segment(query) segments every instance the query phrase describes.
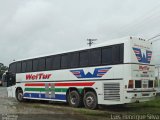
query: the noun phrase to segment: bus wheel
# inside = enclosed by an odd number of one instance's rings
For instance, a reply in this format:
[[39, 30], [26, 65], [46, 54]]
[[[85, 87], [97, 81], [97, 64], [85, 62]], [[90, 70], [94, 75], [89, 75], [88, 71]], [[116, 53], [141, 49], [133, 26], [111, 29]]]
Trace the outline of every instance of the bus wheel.
[[19, 88], [16, 92], [16, 98], [19, 102], [23, 102], [24, 101], [23, 96], [23, 91], [20, 89]]
[[97, 98], [95, 93], [90, 91], [91, 92], [87, 92], [84, 96], [83, 101], [86, 108], [91, 109], [96, 109], [97, 107]]
[[70, 106], [75, 107], [80, 107], [82, 102], [82, 99], [80, 95], [77, 91], [73, 90], [75, 91], [71, 91], [68, 96], [68, 102]]

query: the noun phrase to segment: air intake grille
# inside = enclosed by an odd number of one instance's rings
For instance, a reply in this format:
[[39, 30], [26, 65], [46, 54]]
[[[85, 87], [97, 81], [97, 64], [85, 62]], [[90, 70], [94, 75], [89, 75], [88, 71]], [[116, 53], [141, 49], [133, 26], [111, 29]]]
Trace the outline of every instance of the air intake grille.
[[104, 100], [109, 100], [120, 101], [120, 84], [118, 83], [105, 83], [104, 86]]

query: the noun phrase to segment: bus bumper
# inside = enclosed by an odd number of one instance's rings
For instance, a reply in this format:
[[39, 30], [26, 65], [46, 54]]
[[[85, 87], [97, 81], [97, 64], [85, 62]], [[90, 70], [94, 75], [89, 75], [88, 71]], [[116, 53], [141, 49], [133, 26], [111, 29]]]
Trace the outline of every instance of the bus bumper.
[[149, 101], [154, 99], [156, 95], [156, 92], [154, 91], [151, 92], [139, 92], [141, 93], [136, 92], [132, 93], [128, 93], [125, 97], [125, 101], [124, 99], [125, 103], [133, 103], [138, 102], [136, 103], [141, 102]]

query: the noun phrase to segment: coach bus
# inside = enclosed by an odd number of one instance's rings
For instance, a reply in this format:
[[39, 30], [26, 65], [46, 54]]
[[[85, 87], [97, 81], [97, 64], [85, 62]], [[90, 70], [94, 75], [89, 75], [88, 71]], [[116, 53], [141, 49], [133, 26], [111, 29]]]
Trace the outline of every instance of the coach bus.
[[70, 106], [75, 107], [79, 107], [83, 105], [89, 109], [95, 109], [99, 105], [114, 105], [130, 103], [148, 101], [155, 97], [156, 93], [154, 86], [155, 74], [154, 76], [155, 67], [153, 62], [152, 55], [151, 43], [142, 39], [133, 37], [127, 37], [109, 41], [87, 48], [51, 55], [16, 61], [10, 64], [8, 72], [7, 71], [4, 78], [7, 84], [8, 94], [9, 97], [14, 97], [21, 102], [28, 99], [41, 100], [56, 101], [67, 102]]

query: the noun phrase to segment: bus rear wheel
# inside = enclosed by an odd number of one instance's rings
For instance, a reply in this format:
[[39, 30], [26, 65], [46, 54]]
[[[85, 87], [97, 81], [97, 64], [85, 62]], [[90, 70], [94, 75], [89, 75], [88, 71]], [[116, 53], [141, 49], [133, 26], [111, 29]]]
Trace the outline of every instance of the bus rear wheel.
[[83, 100], [84, 104], [85, 107], [89, 109], [96, 109], [97, 107], [97, 97], [95, 93], [91, 91], [87, 92], [84, 96]]
[[23, 91], [20, 89], [19, 88], [16, 92], [16, 98], [19, 102], [23, 102], [24, 101], [23, 96]]
[[80, 107], [82, 103], [82, 99], [80, 94], [75, 90], [73, 91], [71, 91], [68, 96], [68, 102], [70, 106], [75, 107]]

